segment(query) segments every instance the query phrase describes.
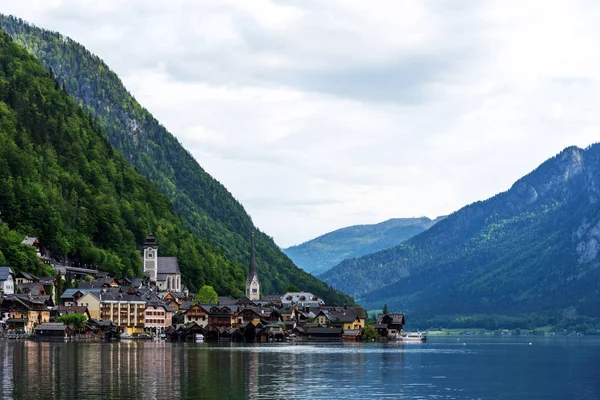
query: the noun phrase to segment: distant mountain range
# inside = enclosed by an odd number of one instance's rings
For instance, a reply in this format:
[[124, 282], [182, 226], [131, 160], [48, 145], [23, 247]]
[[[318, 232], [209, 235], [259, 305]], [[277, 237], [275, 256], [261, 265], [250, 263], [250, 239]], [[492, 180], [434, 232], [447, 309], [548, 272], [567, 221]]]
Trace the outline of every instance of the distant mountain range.
[[[181, 145], [151, 114], [136, 101], [123, 85], [118, 76], [99, 58], [91, 53], [78, 43], [58, 33], [40, 29], [20, 19], [0, 14], [0, 28], [9, 34], [13, 40], [37, 58], [56, 80], [61, 88], [74, 98], [88, 115], [95, 120], [109, 141], [141, 175], [145, 177], [168, 198], [189, 229], [205, 243], [218, 249], [230, 260], [247, 270], [250, 245], [250, 234], [255, 231], [257, 268], [261, 281], [261, 291], [268, 293], [283, 292], [289, 284], [293, 284], [307, 291], [311, 291], [332, 303], [354, 305], [353, 299], [332, 289], [322, 282], [296, 266], [278, 247], [270, 237], [257, 229], [243, 207], [224, 186], [203, 170], [196, 160]], [[237, 287], [231, 294], [242, 294], [245, 279], [241, 279]], [[205, 278], [191, 274], [189, 278], [199, 283]], [[190, 248], [191, 253], [202, 250]]]
[[285, 254], [297, 265], [306, 271], [316, 275], [325, 272], [345, 259], [358, 257], [397, 245], [429, 228], [444, 217], [433, 220], [426, 217], [419, 218], [395, 218], [376, 224], [350, 226], [333, 231], [301, 244], [284, 249]]
[[588, 318], [600, 318], [600, 143], [584, 149], [569, 147], [514, 184], [510, 189], [487, 200], [471, 204], [452, 214], [429, 229], [397, 246], [359, 258], [345, 260], [321, 276], [334, 287], [355, 296], [361, 304], [369, 309], [381, 309], [385, 303], [391, 309], [407, 313], [413, 321], [429, 324], [500, 327], [504, 325], [537, 326], [548, 324], [586, 323]]

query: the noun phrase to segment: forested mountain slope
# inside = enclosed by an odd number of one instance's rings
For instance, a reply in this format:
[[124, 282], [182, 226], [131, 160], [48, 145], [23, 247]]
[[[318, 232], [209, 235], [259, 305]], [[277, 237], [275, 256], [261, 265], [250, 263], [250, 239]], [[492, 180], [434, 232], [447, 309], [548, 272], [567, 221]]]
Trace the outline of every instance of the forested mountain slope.
[[397, 245], [413, 236], [424, 231], [438, 222], [441, 218], [433, 220], [426, 217], [419, 218], [395, 218], [377, 224], [359, 225], [350, 226], [333, 231], [301, 244], [284, 249], [284, 251], [296, 265], [313, 274], [317, 275], [326, 271], [346, 259], [358, 257]]
[[290, 283], [319, 295], [331, 302], [353, 304], [352, 299], [331, 289], [325, 284], [299, 268], [278, 248], [271, 238], [258, 230], [240, 203], [228, 192], [226, 188], [204, 171], [196, 161], [162, 125], [128, 93], [120, 80], [101, 59], [93, 55], [78, 43], [57, 33], [40, 29], [16, 18], [0, 15], [0, 26], [32, 54], [36, 56], [48, 70], [52, 71], [60, 83], [82, 106], [86, 112], [96, 118], [109, 140], [141, 174], [147, 178], [172, 201], [176, 210], [194, 234], [205, 241], [221, 249], [227, 256], [245, 266], [249, 257], [250, 233], [256, 231], [256, 255], [262, 290], [266, 293], [282, 292]]
[[231, 261], [219, 250], [199, 240], [184, 228], [183, 221], [175, 215], [170, 201], [134, 169], [108, 142], [100, 127], [61, 89], [58, 83], [44, 68], [39, 61], [11, 40], [7, 34], [0, 30], [0, 219], [0, 263], [7, 264], [16, 270], [43, 272], [31, 246], [20, 245], [25, 235], [36, 235], [53, 254], [97, 266], [118, 276], [141, 276], [141, 261], [137, 248], [144, 240], [150, 229], [154, 229], [160, 246], [161, 254], [179, 257], [184, 283], [193, 290], [204, 284], [210, 284], [222, 293], [241, 294], [246, 271], [244, 267]]
[[474, 203], [454, 213], [428, 230], [395, 247], [356, 259], [345, 260], [322, 276], [333, 286], [358, 297], [361, 304], [371, 308], [380, 308], [386, 302], [390, 308], [404, 311], [417, 320], [435, 322], [464, 319], [468, 316], [513, 316], [537, 324], [552, 323], [563, 318], [600, 317], [600, 145], [594, 145], [585, 150], [569, 147], [514, 184], [511, 189], [488, 200]]

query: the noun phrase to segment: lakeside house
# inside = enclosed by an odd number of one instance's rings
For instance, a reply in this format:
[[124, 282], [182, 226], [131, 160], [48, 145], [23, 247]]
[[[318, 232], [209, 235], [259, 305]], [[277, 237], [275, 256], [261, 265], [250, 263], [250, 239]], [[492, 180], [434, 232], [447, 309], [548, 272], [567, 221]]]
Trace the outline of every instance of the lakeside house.
[[67, 338], [75, 332], [74, 329], [62, 323], [57, 323], [45, 322], [40, 324], [35, 327], [35, 332], [36, 336], [44, 338]]
[[401, 333], [405, 324], [404, 314], [398, 314], [389, 313], [385, 314], [379, 314], [374, 328], [381, 338], [388, 339], [396, 339]]

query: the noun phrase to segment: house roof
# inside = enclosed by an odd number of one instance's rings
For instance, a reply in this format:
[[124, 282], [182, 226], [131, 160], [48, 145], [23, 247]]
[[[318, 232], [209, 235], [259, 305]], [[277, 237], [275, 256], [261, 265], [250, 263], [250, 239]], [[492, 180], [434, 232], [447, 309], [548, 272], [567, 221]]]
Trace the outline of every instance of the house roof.
[[0, 281], [3, 281], [7, 280], [10, 275], [14, 275], [14, 274], [11, 268], [7, 266], [0, 266]]
[[38, 281], [45, 285], [54, 284], [55, 278], [55, 277], [50, 276], [52, 277], [37, 277]]
[[26, 237], [22, 242], [22, 244], [30, 245], [34, 245], [34, 243], [39, 239], [36, 237]]
[[19, 293], [30, 293], [34, 295], [40, 295], [42, 292], [45, 293], [44, 286], [43, 288], [43, 283], [39, 282], [33, 282], [29, 283], [23, 283], [19, 284], [17, 288]]
[[87, 307], [85, 306], [62, 306], [61, 305], [54, 307], [54, 311], [55, 310], [62, 314], [76, 313], [77, 314], [87, 314]]
[[20, 271], [15, 276], [15, 278], [22, 278], [36, 282], [40, 279], [34, 275], [31, 274], [26, 272]]
[[259, 300], [262, 302], [277, 302], [281, 301], [281, 299], [282, 295], [278, 294], [279, 295], [265, 295]]
[[383, 324], [383, 318], [387, 316], [391, 318], [392, 320], [391, 324], [404, 324], [405, 322], [404, 314], [393, 314], [387, 313], [389, 314], [379, 314], [377, 318], [377, 324]]
[[241, 305], [255, 305], [255, 303], [246, 296], [243, 296], [243, 297], [238, 300], [237, 300], [236, 304]]
[[309, 292], [288, 292], [281, 296], [281, 303], [295, 303], [316, 304], [324, 304], [324, 301], [317, 296]]
[[193, 302], [189, 300], [185, 301], [178, 307], [182, 310], [187, 310], [191, 307]]
[[35, 327], [35, 331], [47, 330], [52, 331], [64, 331], [68, 326], [62, 323], [56, 323], [46, 322], [40, 324]]
[[337, 307], [339, 308], [328, 309], [324, 309], [320, 311], [317, 315], [323, 314], [327, 319], [333, 323], [347, 323], [355, 321], [357, 319], [366, 319], [366, 312], [363, 308], [359, 307]]
[[175, 274], [180, 273], [177, 257], [158, 257], [158, 263], [157, 274]]
[[6, 296], [2, 304], [3, 308], [7, 307], [8, 303], [13, 303], [21, 304], [25, 308], [32, 310], [48, 310], [48, 305], [51, 301], [50, 296], [34, 296], [30, 294], [17, 294], [15, 295], [10, 295]]
[[237, 300], [232, 298], [228, 296], [219, 296], [218, 299], [218, 304], [221, 305], [235, 305], [237, 301]]
[[88, 293], [93, 293], [97, 294], [101, 292], [103, 288], [87, 288], [83, 289], [73, 288], [69, 288], [71, 289], [66, 289], [60, 297], [60, 299], [69, 299], [74, 297], [75, 293], [80, 292], [84, 295]]

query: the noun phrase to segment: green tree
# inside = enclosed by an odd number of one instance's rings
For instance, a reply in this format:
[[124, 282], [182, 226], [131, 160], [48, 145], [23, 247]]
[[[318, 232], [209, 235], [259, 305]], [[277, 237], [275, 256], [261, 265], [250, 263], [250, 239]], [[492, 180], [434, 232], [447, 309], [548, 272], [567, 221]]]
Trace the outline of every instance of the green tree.
[[364, 328], [363, 333], [363, 339], [367, 341], [376, 341], [379, 339], [379, 335], [375, 329], [372, 325], [369, 325]]
[[292, 284], [290, 284], [285, 290], [286, 294], [288, 292], [300, 292], [301, 290], [296, 286]]
[[195, 304], [216, 304], [218, 300], [218, 295], [212, 286], [204, 285], [198, 292], [195, 296]]
[[80, 331], [84, 329], [87, 318], [85, 315], [81, 314], [73, 313], [65, 314], [59, 316], [54, 320], [57, 322], [62, 323], [66, 325], [73, 326], [76, 330]]
[[388, 314], [389, 312], [387, 304], [384, 304], [382, 313], [384, 314]]

